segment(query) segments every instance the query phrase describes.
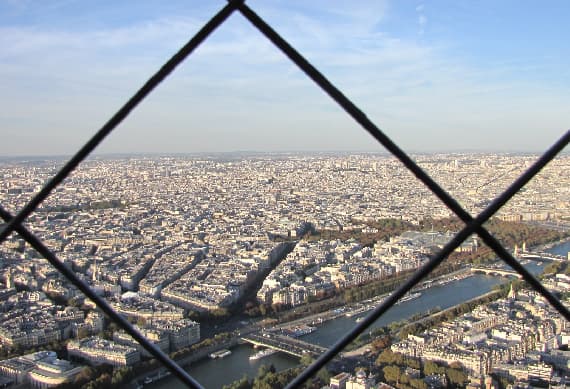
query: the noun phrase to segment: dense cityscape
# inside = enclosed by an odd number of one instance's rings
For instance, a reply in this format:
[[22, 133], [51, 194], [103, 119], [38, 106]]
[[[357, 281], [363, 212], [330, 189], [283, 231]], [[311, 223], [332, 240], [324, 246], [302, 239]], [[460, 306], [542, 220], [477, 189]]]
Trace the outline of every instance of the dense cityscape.
[[[424, 264], [459, 231], [450, 211], [392, 157], [375, 154], [230, 153], [213, 155], [96, 157], [84, 162], [26, 221], [26, 225], [69, 267], [161, 350], [190, 363], [202, 358], [225, 356], [238, 341], [270, 347], [273, 339], [302, 347], [303, 335], [317, 330], [321, 320], [370, 311], [363, 302], [377, 304], [407, 275]], [[512, 280], [487, 301], [419, 330], [372, 336], [354, 353], [352, 369], [331, 367], [314, 387], [346, 388], [531, 387], [563, 387], [570, 384], [570, 326], [539, 294]], [[0, 387], [97, 387], [142, 385], [158, 378], [147, 351], [105, 317], [98, 308], [15, 233], [0, 248]], [[546, 287], [567, 299], [570, 283], [567, 253], [545, 254], [553, 245], [567, 242], [570, 222], [570, 156], [557, 157], [495, 216], [493, 228], [513, 231], [503, 243], [521, 260], [539, 252]], [[415, 154], [414, 159], [473, 216], [479, 213], [537, 158], [530, 154], [455, 154]], [[0, 203], [15, 214], [56, 171], [61, 160], [37, 159], [0, 160]], [[435, 279], [426, 281], [405, 299], [413, 299], [425, 289], [478, 273], [497, 274], [497, 265], [479, 239], [472, 235], [456, 251], [452, 260]], [[298, 321], [304, 314], [314, 314], [320, 320]], [[309, 357], [318, 357], [318, 348], [306, 352]], [[391, 342], [378, 347], [387, 336]]]

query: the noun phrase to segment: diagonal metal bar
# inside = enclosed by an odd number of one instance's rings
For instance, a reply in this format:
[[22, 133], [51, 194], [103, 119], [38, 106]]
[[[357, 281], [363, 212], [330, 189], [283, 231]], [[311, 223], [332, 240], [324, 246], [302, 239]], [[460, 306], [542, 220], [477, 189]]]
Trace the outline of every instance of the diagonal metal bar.
[[[355, 120], [379, 142], [397, 158], [452, 211], [466, 224], [473, 220], [472, 216], [461, 207], [457, 201], [440, 186], [385, 134], [352, 102], [286, 41], [251, 9], [245, 4], [239, 5], [239, 11], [310, 78], [349, 114]], [[484, 242], [491, 248], [498, 248], [502, 246], [497, 240], [482, 227], [476, 231]], [[494, 251], [508, 263], [517, 262], [505, 249]], [[528, 277], [530, 273], [524, 271], [522, 266], [513, 267], [524, 277]], [[550, 301], [554, 298], [542, 287], [539, 292]], [[568, 132], [563, 136], [568, 144]], [[561, 307], [561, 303], [554, 306]]]
[[6, 239], [11, 232], [15, 230], [17, 225], [21, 223], [48, 197], [52, 190], [62, 182], [105, 138], [108, 134], [116, 128], [130, 113], [136, 107], [181, 63], [220, 25], [228, 18], [242, 0], [232, 0], [217, 13], [167, 62], [103, 125], [103, 126], [43, 187], [24, 207], [0, 232], [0, 244]]
[[[413, 274], [409, 279], [378, 306], [350, 331], [346, 334], [292, 381], [285, 388], [297, 388], [315, 374], [329, 362], [360, 334], [364, 331], [426, 276], [430, 273], [468, 237], [473, 233], [479, 230], [483, 230], [482, 225], [491, 217], [511, 198], [568, 144], [568, 132], [550, 148], [505, 191], [499, 196], [472, 221], [467, 224], [451, 241], [447, 243], [439, 253], [426, 264]], [[555, 306], [563, 315], [570, 322], [570, 312], [536, 280], [542, 289], [555, 300]]]
[[[18, 224], [16, 227], [16, 231], [62, 274], [70, 281], [90, 299], [107, 315], [116, 323], [121, 327], [158, 360], [173, 374], [189, 387], [200, 389], [203, 387], [183, 369], [156, 346], [150, 342], [123, 317], [118, 314], [105, 300], [92, 291], [90, 287], [83, 281], [68, 267], [61, 262], [50, 249], [45, 246], [38, 238], [22, 225]], [[8, 222], [13, 219], [13, 216], [0, 205], [0, 217]]]

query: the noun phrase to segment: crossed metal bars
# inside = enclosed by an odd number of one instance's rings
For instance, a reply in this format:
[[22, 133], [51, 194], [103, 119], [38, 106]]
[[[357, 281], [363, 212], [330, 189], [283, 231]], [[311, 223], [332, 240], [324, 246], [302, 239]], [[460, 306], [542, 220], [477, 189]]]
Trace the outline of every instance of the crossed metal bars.
[[491, 217], [563, 149], [570, 140], [570, 131], [566, 131], [558, 141], [552, 146], [525, 172], [475, 218], [467, 212], [402, 150], [387, 136], [353, 103], [270, 26], [241, 0], [230, 0], [107, 121], [95, 134], [43, 187], [14, 217], [0, 205], [0, 216], [6, 223], [0, 231], [0, 245], [14, 230], [100, 308], [106, 314], [137, 341], [187, 386], [193, 388], [203, 388], [198, 382], [157, 347], [150, 342], [123, 317], [113, 310], [107, 302], [96, 294], [70, 269], [66, 266], [32, 233], [21, 224], [49, 195], [130, 113], [142, 101], [220, 25], [237, 10], [277, 47], [372, 136], [399, 160], [451, 210], [465, 223], [465, 227], [433, 258], [416, 272], [402, 285], [352, 329], [288, 384], [287, 389], [301, 386], [393, 305], [406, 293], [431, 272], [471, 234], [476, 233], [501, 258], [522, 276], [532, 287], [549, 301], [566, 319], [570, 321], [570, 311], [510, 254], [482, 225]]

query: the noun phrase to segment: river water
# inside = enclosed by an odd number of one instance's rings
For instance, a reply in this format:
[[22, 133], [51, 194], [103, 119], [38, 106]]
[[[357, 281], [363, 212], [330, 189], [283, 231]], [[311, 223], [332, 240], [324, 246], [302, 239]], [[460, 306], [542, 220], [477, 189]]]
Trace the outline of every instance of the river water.
[[[422, 291], [421, 297], [394, 306], [375, 322], [369, 329], [385, 326], [392, 322], [406, 319], [415, 314], [437, 307], [444, 309], [461, 303], [490, 291], [495, 285], [505, 282], [504, 278], [480, 275], [475, 275], [464, 279], [452, 282], [443, 286], [438, 286]], [[273, 365], [278, 371], [298, 365], [298, 359], [282, 353], [278, 353], [252, 362], [247, 358], [256, 351], [249, 345], [239, 345], [231, 349], [232, 354], [222, 359], [205, 359], [188, 366], [187, 371], [206, 388], [220, 388], [246, 375], [251, 378], [255, 376], [261, 365]], [[332, 345], [343, 334], [354, 327], [357, 316], [349, 317], [343, 316], [325, 323], [312, 333], [304, 336], [303, 340], [328, 347]], [[176, 389], [186, 387], [174, 377], [169, 377], [158, 382], [148, 385], [149, 388], [161, 388]], [[547, 250], [552, 253], [565, 256], [570, 250], [570, 241]], [[543, 266], [531, 261], [526, 267], [535, 274], [540, 272]]]

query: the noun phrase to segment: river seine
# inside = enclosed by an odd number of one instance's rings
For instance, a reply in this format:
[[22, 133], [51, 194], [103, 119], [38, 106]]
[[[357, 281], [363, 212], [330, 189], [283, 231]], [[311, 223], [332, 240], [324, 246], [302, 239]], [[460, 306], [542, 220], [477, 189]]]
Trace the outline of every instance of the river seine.
[[[415, 314], [425, 312], [436, 307], [443, 309], [459, 304], [488, 292], [496, 285], [505, 282], [505, 278], [479, 275], [475, 275], [464, 279], [452, 282], [443, 286], [438, 286], [422, 291], [421, 297], [394, 306], [373, 324], [370, 329], [385, 326], [392, 322], [406, 319]], [[220, 388], [246, 375], [251, 378], [255, 376], [260, 366], [272, 364], [278, 371], [298, 365], [298, 359], [282, 353], [277, 353], [251, 362], [248, 357], [256, 351], [249, 345], [239, 345], [231, 349], [232, 354], [222, 359], [205, 359], [187, 367], [187, 371], [206, 388]], [[344, 333], [354, 326], [356, 318], [363, 315], [348, 317], [343, 316], [325, 323], [312, 333], [304, 336], [303, 340], [324, 346], [331, 346]], [[181, 389], [186, 387], [172, 376], [144, 387], [155, 388]], [[570, 241], [547, 250], [552, 253], [566, 256], [570, 248]], [[540, 273], [543, 266], [532, 262], [526, 267], [534, 273]]]

